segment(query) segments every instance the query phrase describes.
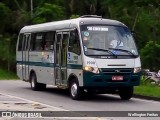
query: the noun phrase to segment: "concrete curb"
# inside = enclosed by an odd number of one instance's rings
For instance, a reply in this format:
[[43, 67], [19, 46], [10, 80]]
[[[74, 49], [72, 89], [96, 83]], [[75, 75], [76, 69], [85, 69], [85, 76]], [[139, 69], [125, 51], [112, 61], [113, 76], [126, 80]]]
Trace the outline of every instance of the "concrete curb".
[[138, 98], [147, 100], [160, 101], [160, 98], [157, 97], [147, 96], [135, 94], [133, 96], [134, 98]]

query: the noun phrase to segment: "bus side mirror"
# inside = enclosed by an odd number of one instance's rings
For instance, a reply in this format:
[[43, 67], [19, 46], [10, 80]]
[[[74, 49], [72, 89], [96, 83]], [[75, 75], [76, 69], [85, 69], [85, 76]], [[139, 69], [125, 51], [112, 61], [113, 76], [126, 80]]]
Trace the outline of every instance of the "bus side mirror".
[[131, 31], [131, 33], [134, 39], [137, 41], [137, 36], [135, 31]]

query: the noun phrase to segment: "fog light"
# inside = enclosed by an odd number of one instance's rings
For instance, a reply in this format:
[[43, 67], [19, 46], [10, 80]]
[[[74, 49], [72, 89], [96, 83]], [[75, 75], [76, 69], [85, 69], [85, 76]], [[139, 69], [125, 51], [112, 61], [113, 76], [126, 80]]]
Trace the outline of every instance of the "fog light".
[[85, 66], [84, 69], [86, 71], [92, 72], [97, 74], [98, 72], [99, 74], [99, 69], [97, 67]]
[[134, 69], [134, 73], [137, 73], [141, 71], [141, 67], [135, 67]]

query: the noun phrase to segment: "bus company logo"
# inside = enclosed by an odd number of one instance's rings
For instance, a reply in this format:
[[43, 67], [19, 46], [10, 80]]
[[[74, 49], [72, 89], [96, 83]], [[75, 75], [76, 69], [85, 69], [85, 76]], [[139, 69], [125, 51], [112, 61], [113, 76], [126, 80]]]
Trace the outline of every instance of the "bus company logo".
[[118, 70], [115, 70], [116, 73], [120, 73], [120, 70], [116, 69]]
[[12, 117], [12, 116], [11, 112], [2, 112], [2, 117]]
[[118, 55], [118, 51], [116, 50], [114, 50], [112, 51], [114, 55]]
[[70, 61], [71, 57], [70, 53], [68, 53], [67, 57]]

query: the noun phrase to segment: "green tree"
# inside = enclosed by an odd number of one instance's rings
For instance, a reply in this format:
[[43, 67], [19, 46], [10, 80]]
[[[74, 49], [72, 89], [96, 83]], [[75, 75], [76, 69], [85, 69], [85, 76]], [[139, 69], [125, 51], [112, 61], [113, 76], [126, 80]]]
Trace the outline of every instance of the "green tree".
[[[147, 43], [144, 47], [140, 52], [141, 52], [141, 58], [143, 62], [142, 63], [143, 67], [146, 68], [150, 68], [151, 70], [155, 70], [155, 71], [159, 70], [159, 66], [154, 66], [154, 62], [160, 63], [160, 56], [159, 58], [160, 54], [160, 44], [155, 44], [155, 47], [153, 47], [154, 45], [154, 41], [151, 41], [147, 42]], [[154, 55], [154, 51], [156, 50], [157, 52], [157, 56]]]
[[63, 19], [64, 14], [63, 9], [63, 8], [57, 5], [46, 3], [44, 3], [44, 5], [35, 9], [35, 10], [32, 22], [35, 24], [36, 23], [50, 22], [51, 21], [59, 20]]
[[0, 33], [5, 33], [5, 31], [6, 31], [10, 28], [9, 24], [10, 26], [10, 20], [11, 16], [10, 18], [11, 14], [11, 10], [5, 5], [6, 4], [0, 3], [0, 27], [1, 25]]

